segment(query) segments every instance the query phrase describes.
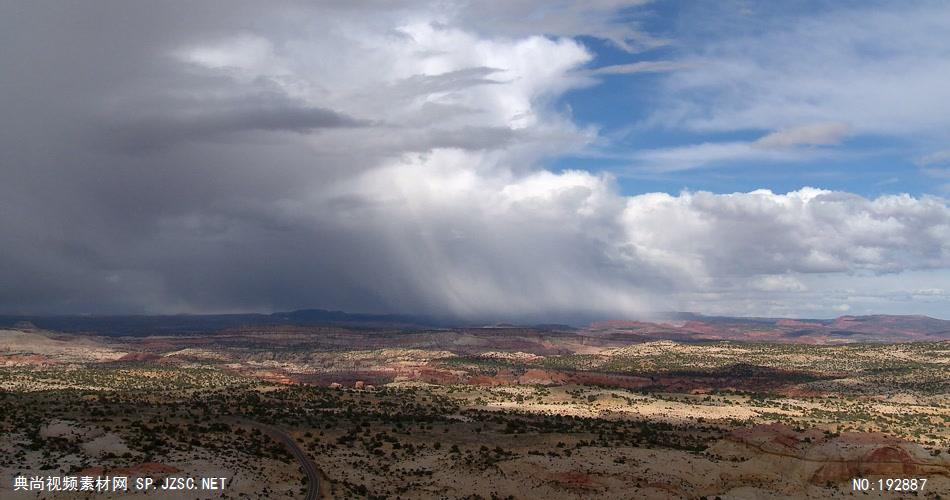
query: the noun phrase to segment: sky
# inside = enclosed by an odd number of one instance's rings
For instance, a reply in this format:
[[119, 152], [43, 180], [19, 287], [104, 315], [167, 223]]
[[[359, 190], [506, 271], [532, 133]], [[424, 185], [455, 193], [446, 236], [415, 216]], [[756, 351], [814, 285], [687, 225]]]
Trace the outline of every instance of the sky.
[[950, 4], [944, 2], [587, 0], [437, 1], [209, 2], [41, 1], [0, 3], [0, 312], [19, 314], [150, 314], [269, 311], [315, 308], [505, 320], [557, 320], [574, 317], [637, 318], [662, 310], [745, 316], [828, 317], [849, 314], [923, 314], [950, 319]]

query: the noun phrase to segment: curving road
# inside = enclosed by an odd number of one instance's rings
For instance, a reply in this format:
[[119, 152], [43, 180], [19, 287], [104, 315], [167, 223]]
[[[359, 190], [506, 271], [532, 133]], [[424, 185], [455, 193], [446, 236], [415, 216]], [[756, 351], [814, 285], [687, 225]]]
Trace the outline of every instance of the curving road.
[[245, 420], [240, 420], [241, 423], [258, 429], [280, 443], [284, 445], [297, 460], [300, 464], [302, 469], [308, 478], [308, 489], [304, 498], [307, 500], [317, 500], [320, 496], [320, 472], [316, 465], [310, 458], [298, 445], [293, 438], [278, 428], [265, 424], [257, 422]]

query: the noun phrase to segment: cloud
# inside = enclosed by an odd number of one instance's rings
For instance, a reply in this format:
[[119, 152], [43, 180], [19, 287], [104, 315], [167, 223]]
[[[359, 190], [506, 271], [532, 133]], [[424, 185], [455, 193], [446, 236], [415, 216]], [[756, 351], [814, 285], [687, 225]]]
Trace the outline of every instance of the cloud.
[[750, 280], [750, 284], [752, 289], [765, 292], [801, 292], [807, 290], [807, 287], [797, 278], [793, 276], [779, 275], [770, 275]]
[[[394, 7], [354, 2], [263, 5], [252, 1], [190, 5], [187, 17], [176, 4], [21, 4], [0, 6], [0, 32], [14, 49], [0, 52], [0, 106], [7, 111], [1, 128], [0, 283], [0, 310], [14, 312], [202, 312], [322, 307], [361, 311], [451, 314], [471, 318], [554, 319], [577, 315], [618, 316], [650, 310], [690, 309], [708, 312], [833, 312], [821, 303], [946, 309], [946, 299], [935, 295], [916, 306], [889, 276], [915, 276], [915, 289], [946, 288], [950, 234], [947, 200], [933, 197], [887, 196], [871, 199], [843, 192], [807, 189], [781, 194], [763, 191], [722, 195], [703, 192], [625, 196], [611, 175], [581, 170], [551, 171], [543, 166], [599, 140], [596, 128], [577, 125], [558, 103], [567, 92], [597, 83], [585, 70], [595, 55], [572, 35], [598, 36], [631, 51], [659, 43], [626, 23], [631, 2], [607, 1], [590, 4], [407, 2]], [[710, 160], [782, 158], [809, 153], [813, 148], [762, 148], [740, 142], [649, 154], [685, 167]], [[771, 122], [760, 131], [848, 119], [843, 117]], [[864, 295], [855, 297], [837, 289], [842, 281]]]
[[731, 142], [711, 142], [666, 148], [643, 150], [633, 155], [634, 164], [632, 168], [663, 172], [674, 172], [727, 164], [734, 165], [756, 161], [781, 162], [789, 162], [801, 160], [814, 156], [813, 152], [799, 150], [761, 147], [755, 142], [735, 141]]
[[[462, 25], [449, 4], [406, 3], [395, 9], [368, 5], [288, 3], [274, 9], [238, 2], [190, 8], [187, 19], [171, 4], [131, 9], [121, 3], [54, 9], [40, 4], [2, 9], [0, 28], [14, 50], [1, 54], [0, 105], [20, 118], [4, 122], [0, 226], [9, 237], [0, 255], [0, 282], [24, 284], [0, 292], [0, 310], [42, 312], [188, 311], [270, 309], [322, 306], [361, 310], [440, 311], [445, 305], [440, 297], [429, 296], [422, 277], [406, 275], [401, 242], [388, 238], [387, 226], [359, 218], [368, 200], [335, 191], [410, 154], [430, 155], [437, 150], [463, 151], [458, 160], [479, 175], [528, 175], [542, 159], [585, 145], [592, 132], [577, 127], [549, 104], [565, 91], [591, 82], [573, 72], [592, 58], [583, 45], [569, 38], [541, 35], [566, 30], [597, 36], [602, 29], [613, 37], [626, 33], [599, 6], [598, 22], [582, 26], [559, 14], [534, 23], [535, 33], [515, 35], [510, 27]], [[391, 193], [370, 201], [369, 206], [412, 204]], [[48, 36], [38, 43], [36, 33], [49, 30]], [[412, 220], [412, 212], [392, 211]], [[524, 12], [541, 7], [523, 3]], [[489, 311], [485, 303], [470, 308]]]
[[[922, 173], [928, 177], [945, 181], [950, 179], [950, 150], [941, 150], [929, 154], [922, 157], [918, 158], [916, 162]], [[938, 191], [946, 193], [950, 193], [950, 182], [945, 182], [937, 187]]]
[[[619, 195], [611, 178], [574, 170], [558, 174], [542, 171], [524, 175], [488, 175], [466, 152], [442, 149], [429, 155], [413, 156], [372, 171], [335, 190], [333, 196], [349, 199], [348, 221], [370, 234], [383, 235], [371, 248], [386, 248], [400, 265], [397, 274], [418, 282], [401, 290], [400, 298], [409, 302], [412, 293], [422, 294], [414, 299], [472, 317], [492, 313], [542, 315], [546, 311], [629, 312], [698, 304], [708, 310], [709, 304], [689, 298], [699, 293], [717, 293], [717, 307], [733, 304], [751, 289], [771, 293], [770, 299], [812, 291], [802, 277], [810, 275], [865, 275], [869, 281], [880, 275], [924, 269], [945, 269], [950, 263], [950, 208], [942, 199], [886, 196], [871, 200], [846, 193], [809, 189], [782, 194], [761, 191], [723, 195], [704, 193]], [[316, 208], [306, 213], [330, 213]]]
[[497, 73], [504, 73], [505, 70], [499, 68], [479, 67], [470, 67], [433, 75], [425, 74], [417, 74], [397, 82], [394, 86], [402, 88], [407, 96], [415, 96], [458, 91], [474, 86], [495, 84], [503, 82], [489, 77]]
[[611, 65], [598, 67], [590, 70], [590, 74], [595, 75], [626, 75], [644, 73], [662, 73], [674, 71], [688, 67], [686, 64], [673, 61], [639, 61], [632, 63]]
[[[731, 5], [723, 4], [712, 12], [700, 5], [684, 11], [677, 46], [683, 49], [677, 62], [690, 65], [664, 76], [663, 88], [650, 123], [701, 132], [780, 130], [776, 145], [785, 145], [785, 135], [795, 130], [794, 144], [812, 132], [820, 140], [832, 145], [847, 134], [895, 137], [912, 143], [947, 140], [950, 124], [950, 87], [945, 84], [950, 74], [945, 28], [950, 19], [950, 6], [940, 2], [915, 2], [901, 6], [874, 4], [827, 5], [810, 10], [772, 4], [757, 6], [754, 19], [729, 12]], [[803, 125], [828, 128], [811, 132], [795, 129]], [[850, 131], [833, 123], [849, 123]]]
[[608, 40], [621, 49], [631, 52], [637, 52], [667, 45], [668, 41], [650, 34], [640, 28], [636, 18], [636, 8], [648, 4], [650, 0], [594, 0], [581, 3], [565, 0], [539, 2], [528, 0], [518, 0], [506, 2], [486, 2], [468, 1], [452, 4], [446, 9], [454, 19], [468, 24], [476, 31], [515, 37], [531, 36], [540, 33], [548, 35], [573, 37], [583, 35], [591, 35]]
[[[938, 2], [920, 2], [898, 8], [876, 4], [837, 6], [828, 4], [809, 11], [790, 6], [760, 5], [745, 14], [732, 13], [733, 5], [697, 6], [683, 10], [677, 44], [682, 50], [672, 62], [681, 67], [662, 76], [653, 109], [642, 126], [700, 134], [755, 133], [764, 130], [774, 131], [752, 143], [755, 148], [775, 150], [840, 145], [848, 137], [870, 137], [922, 147], [949, 140], [950, 92], [944, 83], [950, 76], [943, 26], [950, 21], [950, 8]], [[708, 149], [721, 161], [671, 161], [669, 169], [680, 169], [682, 164], [722, 165], [729, 151], [738, 162], [757, 156], [742, 145], [731, 141], [720, 144], [710, 142], [645, 154], [678, 157]], [[761, 155], [756, 158], [764, 162], [783, 161], [783, 157]], [[831, 155], [832, 148], [813, 152], [812, 157]], [[874, 145], [863, 145], [866, 154], [874, 150]]]
[[249, 106], [247, 99], [228, 103], [216, 103], [213, 109], [201, 109], [200, 104], [193, 110], [180, 109], [176, 112], [170, 112], [166, 109], [152, 116], [127, 116], [109, 126], [106, 131], [112, 141], [119, 143], [124, 150], [152, 150], [183, 142], [197, 142], [211, 140], [221, 140], [232, 134], [256, 131], [310, 133], [319, 129], [367, 126], [368, 122], [325, 109], [304, 104], [294, 105], [280, 105]]
[[755, 146], [770, 149], [778, 149], [799, 146], [837, 145], [846, 137], [850, 130], [850, 126], [844, 123], [830, 122], [832, 123], [819, 123], [806, 125], [780, 130], [769, 134], [759, 139], [752, 144]]
[[950, 150], [940, 150], [921, 157], [917, 160], [917, 164], [924, 167], [943, 165], [950, 164]]
[[765, 190], [725, 195], [697, 192], [674, 196], [657, 194], [631, 197], [624, 217], [632, 247], [662, 256], [670, 262], [671, 272], [683, 263], [689, 275], [710, 277], [764, 275], [782, 275], [788, 273], [851, 273], [865, 271], [883, 273], [925, 268], [944, 269], [950, 262], [950, 247], [944, 240], [950, 233], [950, 209], [941, 198], [915, 198], [905, 195], [892, 195], [870, 200], [852, 194], [805, 188], [785, 194], [776, 194]]
[[[916, 2], [899, 7], [877, 4], [840, 4], [821, 2], [808, 9], [796, 4], [779, 4], [753, 1], [743, 10], [730, 3], [690, 4], [679, 10], [674, 32], [676, 52], [662, 63], [676, 69], [657, 76], [657, 91], [650, 95], [645, 116], [634, 128], [678, 141], [688, 138], [692, 143], [645, 149], [633, 154], [633, 168], [667, 172], [697, 168], [724, 167], [754, 161], [766, 164], [860, 157], [880, 166], [900, 155], [910, 158], [950, 139], [950, 87], [944, 84], [950, 77], [950, 68], [944, 27], [950, 20], [950, 7], [940, 2]], [[896, 187], [941, 192], [941, 184], [902, 175]], [[823, 173], [854, 179], [849, 162], [838, 162]], [[921, 174], [939, 178], [943, 173], [931, 164]], [[759, 140], [744, 139], [767, 131]]]
[[734, 165], [755, 161], [760, 162], [792, 162], [816, 158], [819, 154], [829, 158], [833, 153], [826, 151], [816, 151], [808, 146], [825, 146], [839, 144], [848, 133], [851, 127], [842, 123], [822, 123], [795, 127], [781, 130], [768, 134], [754, 141], [709, 142], [667, 148], [642, 150], [634, 155], [634, 168], [665, 172], [671, 172], [715, 166]]

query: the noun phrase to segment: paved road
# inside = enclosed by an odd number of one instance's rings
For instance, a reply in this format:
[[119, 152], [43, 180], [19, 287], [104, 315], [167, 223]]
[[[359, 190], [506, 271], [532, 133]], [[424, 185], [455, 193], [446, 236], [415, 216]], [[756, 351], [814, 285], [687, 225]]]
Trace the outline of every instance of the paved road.
[[242, 424], [254, 427], [284, 445], [298, 461], [308, 478], [308, 489], [305, 498], [307, 500], [317, 500], [320, 496], [320, 472], [316, 465], [310, 458], [298, 445], [293, 438], [278, 428], [265, 424], [257, 422], [245, 420], [241, 420]]

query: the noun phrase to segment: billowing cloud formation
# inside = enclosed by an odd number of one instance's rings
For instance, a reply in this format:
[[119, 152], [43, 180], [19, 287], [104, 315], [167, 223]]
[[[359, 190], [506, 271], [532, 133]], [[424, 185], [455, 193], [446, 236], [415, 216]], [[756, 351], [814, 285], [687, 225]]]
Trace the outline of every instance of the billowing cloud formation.
[[364, 174], [346, 195], [351, 201], [351, 214], [359, 213], [362, 221], [381, 221], [373, 233], [389, 235], [384, 248], [402, 248], [406, 253], [400, 260], [412, 276], [425, 276], [419, 288], [433, 295], [428, 299], [468, 313], [561, 310], [570, 309], [616, 311], [670, 307], [678, 296], [727, 288], [801, 292], [806, 288], [795, 276], [837, 273], [846, 275], [892, 273], [922, 269], [943, 269], [950, 266], [950, 208], [942, 199], [886, 196], [871, 200], [854, 195], [808, 188], [783, 195], [764, 191], [723, 195], [704, 193], [618, 195], [611, 178], [572, 170], [559, 174], [542, 171], [523, 176], [479, 174], [461, 151], [440, 151], [424, 157], [410, 159]]
[[[596, 130], [580, 127], [555, 103], [568, 90], [596, 84], [585, 67], [594, 55], [572, 36], [583, 34], [608, 40], [627, 50], [659, 43], [614, 19], [631, 2], [606, 1], [594, 5], [578, 18], [572, 8], [552, 9], [548, 3], [517, 2], [506, 8], [542, 12], [523, 24], [488, 23], [466, 3], [404, 3], [398, 10], [348, 2], [319, 5], [238, 3], [189, 5], [188, 17], [170, 3], [131, 8], [122, 3], [89, 6], [29, 3], [3, 5], [0, 25], [4, 46], [23, 49], [0, 52], [0, 106], [7, 110], [0, 138], [0, 228], [5, 236], [0, 252], [0, 310], [39, 312], [152, 312], [266, 310], [317, 307], [500, 318], [549, 318], [582, 315], [618, 316], [663, 309], [753, 313], [826, 314], [856, 300], [874, 304], [862, 290], [891, 274], [950, 268], [950, 215], [945, 199], [887, 196], [871, 200], [846, 193], [806, 189], [782, 195], [763, 191], [725, 195], [702, 193], [622, 195], [611, 176], [580, 170], [553, 172], [540, 167], [547, 160], [580, 149], [598, 139]], [[826, 275], [860, 281], [830, 301]], [[819, 144], [811, 133], [783, 132], [798, 144]], [[912, 290], [944, 290], [929, 281]]]
[[[916, 199], [908, 196], [885, 196], [872, 200], [848, 194], [806, 188], [780, 196], [768, 191], [722, 195], [706, 193], [685, 193], [675, 197], [663, 194], [644, 195], [629, 198], [625, 218], [632, 246], [645, 252], [662, 255], [670, 261], [670, 268], [686, 271], [689, 276], [708, 277], [846, 272], [898, 272], [911, 269], [938, 269], [950, 266], [950, 210], [943, 199], [931, 198]], [[677, 221], [674, 227], [668, 221]]]

